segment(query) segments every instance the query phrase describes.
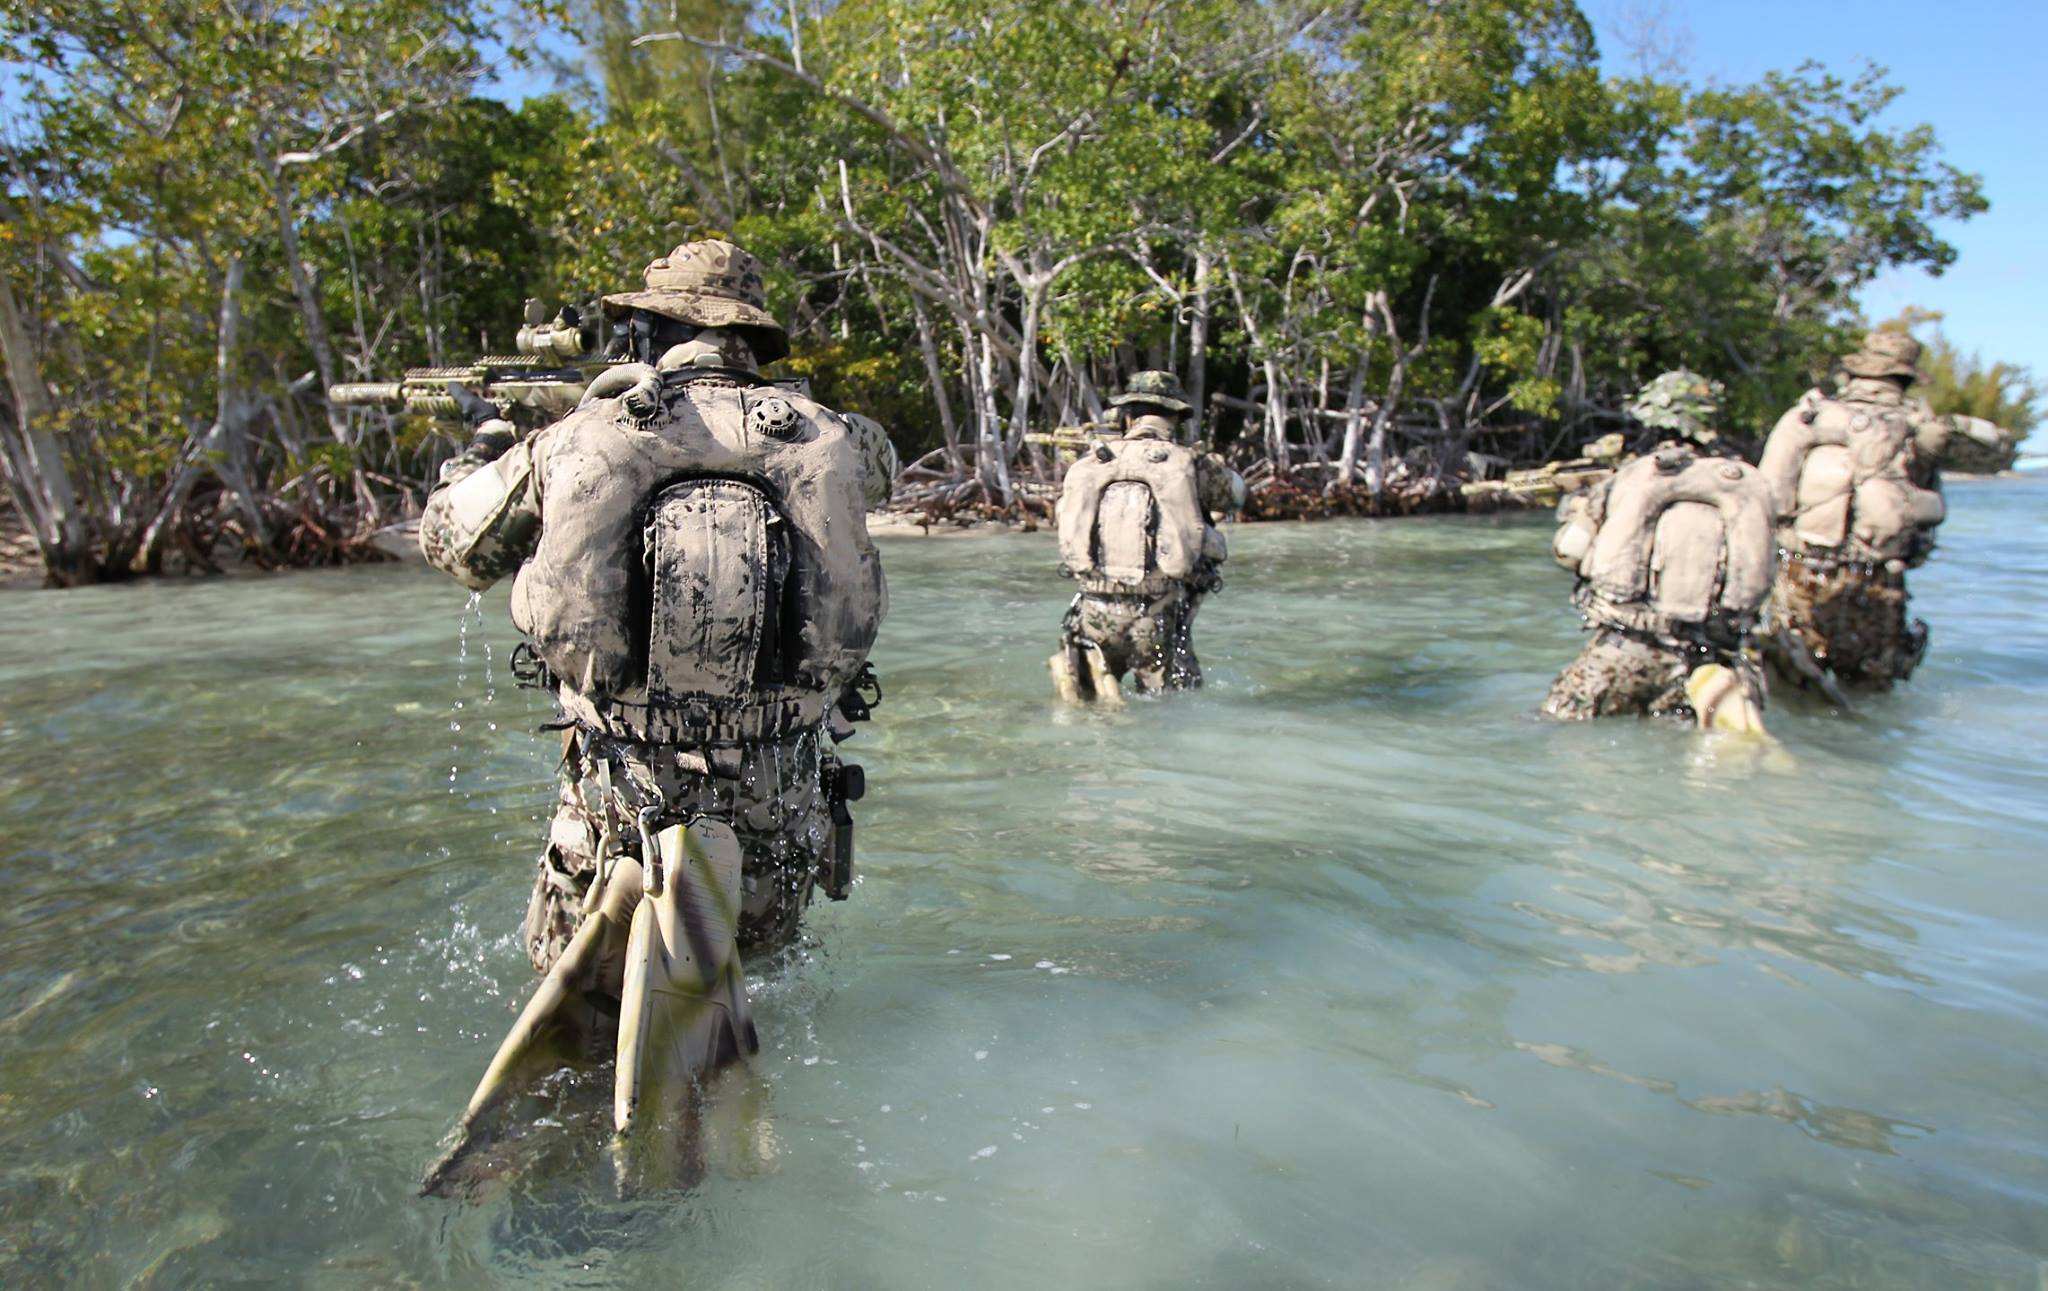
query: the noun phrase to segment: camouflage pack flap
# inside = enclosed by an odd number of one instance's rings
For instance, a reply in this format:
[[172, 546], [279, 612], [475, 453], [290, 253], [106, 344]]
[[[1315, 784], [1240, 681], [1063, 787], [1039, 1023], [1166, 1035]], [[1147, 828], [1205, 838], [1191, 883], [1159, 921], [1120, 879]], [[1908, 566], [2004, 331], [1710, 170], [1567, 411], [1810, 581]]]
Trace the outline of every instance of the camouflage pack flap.
[[1158, 511], [1152, 492], [1146, 485], [1133, 481], [1122, 481], [1109, 485], [1103, 492], [1098, 510], [1098, 545], [1099, 569], [1104, 577], [1121, 582], [1139, 582], [1157, 565], [1155, 549]]
[[783, 590], [769, 531], [781, 521], [762, 491], [741, 481], [720, 479], [687, 480], [660, 493], [649, 513], [644, 540], [650, 588], [647, 684], [651, 699], [671, 703], [694, 698], [737, 699], [753, 687], [768, 642], [772, 608]]

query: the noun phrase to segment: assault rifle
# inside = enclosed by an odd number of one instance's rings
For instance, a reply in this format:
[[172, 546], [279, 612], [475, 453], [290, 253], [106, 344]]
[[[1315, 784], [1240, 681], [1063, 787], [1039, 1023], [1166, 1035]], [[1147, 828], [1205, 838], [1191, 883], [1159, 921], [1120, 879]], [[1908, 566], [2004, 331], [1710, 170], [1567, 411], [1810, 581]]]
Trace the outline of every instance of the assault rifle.
[[1027, 432], [1023, 439], [1027, 442], [1052, 449], [1055, 462], [1062, 466], [1069, 465], [1099, 442], [1120, 437], [1121, 432], [1112, 421], [1082, 423], [1077, 426], [1063, 426], [1048, 432]]
[[524, 323], [515, 336], [516, 355], [482, 355], [465, 366], [409, 368], [397, 382], [340, 383], [327, 388], [328, 400], [339, 406], [399, 408], [437, 423], [463, 425], [462, 401], [451, 390], [458, 385], [497, 407], [498, 413], [524, 430], [534, 430], [573, 411], [591, 380], [608, 366], [632, 360], [630, 353], [610, 360], [598, 306], [564, 306], [550, 318], [540, 300], [530, 298], [525, 304]]

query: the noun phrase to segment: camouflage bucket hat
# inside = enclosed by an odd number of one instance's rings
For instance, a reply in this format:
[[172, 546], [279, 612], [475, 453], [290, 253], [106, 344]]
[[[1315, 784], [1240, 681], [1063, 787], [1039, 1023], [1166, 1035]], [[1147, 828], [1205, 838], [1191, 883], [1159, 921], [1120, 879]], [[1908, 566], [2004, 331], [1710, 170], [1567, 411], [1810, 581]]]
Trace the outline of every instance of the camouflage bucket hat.
[[614, 317], [636, 308], [699, 327], [728, 327], [743, 330], [761, 363], [772, 362], [788, 354], [787, 334], [766, 308], [765, 284], [760, 261], [742, 248], [721, 239], [685, 243], [650, 264], [645, 272], [646, 290], [605, 296], [605, 314]]
[[1112, 407], [1154, 407], [1184, 416], [1192, 412], [1179, 378], [1172, 372], [1157, 370], [1146, 370], [1134, 375], [1124, 392], [1110, 401]]
[[1866, 335], [1859, 350], [1842, 358], [1841, 365], [1850, 374], [1860, 377], [1876, 377], [1895, 376], [1916, 380], [1920, 377], [1917, 366], [1922, 350], [1920, 343], [1906, 333], [1890, 332], [1873, 332]]

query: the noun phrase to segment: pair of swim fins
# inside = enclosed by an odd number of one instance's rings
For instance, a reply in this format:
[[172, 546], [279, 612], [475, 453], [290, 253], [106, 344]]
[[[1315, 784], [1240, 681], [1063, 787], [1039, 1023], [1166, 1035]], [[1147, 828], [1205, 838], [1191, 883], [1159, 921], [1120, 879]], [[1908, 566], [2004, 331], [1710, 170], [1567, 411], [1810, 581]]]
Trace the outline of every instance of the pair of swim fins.
[[1122, 707], [1124, 699], [1120, 685], [1097, 644], [1076, 642], [1066, 643], [1048, 660], [1057, 699], [1072, 705], [1098, 703], [1106, 707]]
[[509, 1101], [564, 1064], [588, 1057], [612, 1028], [611, 983], [618, 982], [613, 1124], [621, 1138], [681, 1107], [697, 1087], [717, 1071], [758, 1051], [737, 942], [743, 852], [730, 825], [706, 817], [665, 829], [653, 840], [661, 862], [652, 882], [640, 861], [625, 855], [601, 861], [599, 896], [501, 1044], [456, 1128], [453, 1145], [426, 1173], [421, 1192], [443, 1196], [492, 1171], [482, 1159], [506, 1127], [494, 1124]]

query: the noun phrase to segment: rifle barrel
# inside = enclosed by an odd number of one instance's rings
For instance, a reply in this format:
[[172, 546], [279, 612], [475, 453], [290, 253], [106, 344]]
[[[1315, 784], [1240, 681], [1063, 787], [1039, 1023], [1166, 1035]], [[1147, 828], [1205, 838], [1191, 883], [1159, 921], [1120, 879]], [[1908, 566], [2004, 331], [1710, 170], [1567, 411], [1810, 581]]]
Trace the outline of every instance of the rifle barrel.
[[395, 406], [404, 403], [404, 384], [397, 382], [372, 382], [368, 383], [341, 383], [329, 387], [327, 393], [330, 402], [342, 406]]

